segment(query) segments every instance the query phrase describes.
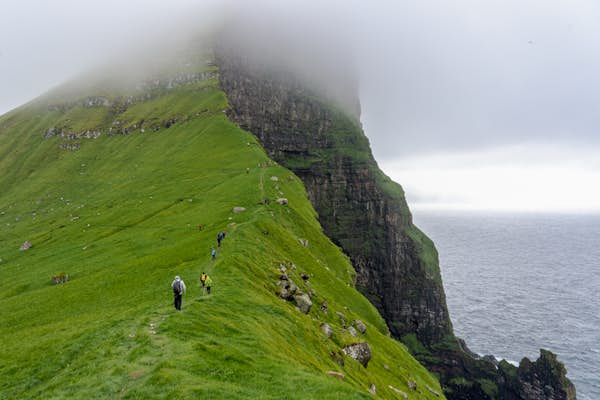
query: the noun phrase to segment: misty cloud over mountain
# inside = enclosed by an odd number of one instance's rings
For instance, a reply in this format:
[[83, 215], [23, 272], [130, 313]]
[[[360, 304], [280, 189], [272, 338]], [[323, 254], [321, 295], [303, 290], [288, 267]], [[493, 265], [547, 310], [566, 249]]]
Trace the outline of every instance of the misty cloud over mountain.
[[[540, 144], [553, 149], [549, 154], [561, 156], [556, 150], [566, 146], [573, 150], [563, 157], [572, 157], [579, 149], [600, 152], [600, 80], [596, 72], [600, 70], [600, 34], [597, 29], [600, 5], [592, 0], [561, 0], [520, 2], [515, 0], [482, 2], [463, 0], [448, 2], [439, 0], [389, 1], [241, 1], [178, 0], [169, 2], [138, 0], [124, 3], [114, 0], [82, 2], [63, 0], [48, 2], [26, 0], [4, 2], [0, 20], [0, 114], [87, 70], [116, 58], [139, 57], [137, 50], [186, 36], [197, 30], [209, 31], [221, 27], [240, 36], [240, 49], [251, 48], [255, 58], [276, 69], [285, 65], [313, 79], [319, 87], [336, 86], [336, 77], [357, 74], [362, 112], [362, 121], [377, 159], [390, 165], [396, 160], [427, 154], [470, 152], [517, 145], [528, 146], [532, 155]], [[168, 54], [151, 50], [152, 56], [159, 60]], [[518, 163], [531, 157], [520, 153]]]

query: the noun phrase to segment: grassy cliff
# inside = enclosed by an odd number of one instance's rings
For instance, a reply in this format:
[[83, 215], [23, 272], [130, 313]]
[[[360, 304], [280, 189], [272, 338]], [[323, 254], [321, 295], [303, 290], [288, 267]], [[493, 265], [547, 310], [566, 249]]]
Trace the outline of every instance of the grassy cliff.
[[[300, 179], [268, 158], [255, 137], [229, 121], [224, 112], [229, 104], [209, 66], [207, 74], [175, 84], [149, 86], [127, 94], [111, 95], [111, 91], [49, 95], [0, 118], [0, 343], [0, 398], [186, 398], [243, 399], [250, 398], [297, 399], [398, 398], [400, 390], [417, 399], [438, 398], [439, 383], [409, 355], [404, 346], [389, 337], [384, 321], [371, 304], [354, 289], [355, 273], [346, 256], [324, 235]], [[281, 264], [304, 293], [314, 289], [311, 312], [305, 314], [277, 296]], [[358, 342], [369, 342], [373, 356], [366, 368], [342, 353], [343, 347]], [[181, 313], [173, 310], [170, 284], [175, 274], [181, 275], [188, 287]], [[336, 312], [344, 313], [348, 326], [358, 318], [366, 323], [366, 333], [353, 337]], [[212, 295], [202, 294], [198, 276], [204, 270], [214, 279]], [[209, 254], [221, 229], [228, 233], [214, 261]], [[64, 272], [70, 281], [55, 286], [50, 279]], [[320, 330], [323, 323], [330, 324], [334, 333], [330, 339]], [[273, 201], [281, 196], [289, 199], [286, 206]], [[33, 245], [26, 251], [18, 250], [26, 240]], [[327, 371], [341, 372], [345, 379], [330, 376]], [[233, 214], [232, 207], [243, 207], [247, 210]], [[299, 275], [307, 274], [310, 288]], [[374, 383], [376, 396], [367, 390]]]

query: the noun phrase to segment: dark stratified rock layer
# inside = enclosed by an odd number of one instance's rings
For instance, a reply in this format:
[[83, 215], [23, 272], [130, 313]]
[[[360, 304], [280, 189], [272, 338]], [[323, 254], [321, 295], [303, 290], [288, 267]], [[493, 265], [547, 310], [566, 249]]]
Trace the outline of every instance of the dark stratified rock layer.
[[415, 332], [422, 343], [433, 344], [452, 332], [434, 246], [413, 224], [401, 187], [390, 180], [379, 170], [371, 154], [369, 144], [360, 127], [358, 120], [347, 116], [331, 107], [327, 107], [299, 82], [281, 76], [251, 72], [233, 57], [225, 55], [218, 57], [221, 83], [231, 103], [230, 117], [244, 128], [255, 134], [272, 157], [295, 172], [303, 181], [326, 234], [348, 254], [357, 272], [357, 285], [384, 316], [393, 335], [398, 337]]
[[[519, 368], [502, 361], [499, 366], [487, 359], [481, 359], [469, 352], [464, 343], [454, 336], [447, 308], [434, 245], [413, 223], [402, 189], [379, 170], [360, 125], [358, 111], [351, 115], [345, 114], [292, 76], [283, 73], [249, 68], [241, 58], [217, 49], [216, 57], [221, 85], [230, 102], [229, 116], [243, 128], [256, 135], [272, 158], [292, 170], [303, 180], [309, 197], [318, 214], [325, 233], [348, 254], [357, 273], [357, 286], [380, 311], [394, 337], [404, 340], [416, 358], [432, 371], [438, 374], [448, 399], [559, 400], [575, 400], [575, 389], [565, 375], [566, 371], [551, 352], [542, 352], [542, 356], [535, 364], [524, 360]], [[354, 99], [346, 99], [341, 103], [352, 104]]]

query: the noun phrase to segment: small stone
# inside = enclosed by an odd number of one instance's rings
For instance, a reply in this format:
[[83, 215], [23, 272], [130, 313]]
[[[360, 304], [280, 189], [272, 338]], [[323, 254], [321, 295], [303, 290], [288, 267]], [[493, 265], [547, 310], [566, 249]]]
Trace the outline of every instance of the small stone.
[[232, 211], [235, 214], [242, 212], [246, 210], [246, 208], [238, 206], [237, 206], [233, 208]]
[[368, 390], [370, 394], [376, 395], [376, 388], [375, 384], [371, 384]]
[[277, 176], [272, 176], [271, 175], [270, 180], [275, 182], [279, 180]]
[[415, 391], [417, 388], [417, 384], [415, 380], [410, 379], [407, 381], [407, 385], [411, 391]]
[[348, 329], [348, 331], [352, 336], [357, 337], [358, 335], [358, 333], [354, 327], [350, 326]]
[[327, 371], [326, 373], [329, 375], [342, 380], [345, 379], [345, 375], [342, 373], [334, 371]]
[[425, 385], [426, 389], [437, 397], [441, 396], [440, 395], [440, 393], [434, 389], [427, 385]]
[[405, 392], [390, 385], [388, 385], [388, 389], [389, 388], [396, 393], [404, 398], [405, 399], [409, 399], [408, 394], [405, 393]]
[[309, 278], [309, 276], [303, 273], [302, 272], [301, 277], [304, 281], [307, 281]]
[[281, 205], [287, 205], [288, 203], [288, 199], [286, 198], [279, 198], [275, 201]]
[[32, 243], [29, 241], [25, 241], [22, 245], [19, 250], [21, 251], [25, 251], [30, 249], [32, 247]]
[[326, 315], [328, 312], [328, 305], [326, 301], [322, 303], [320, 308], [322, 312], [324, 312]]
[[361, 334], [365, 334], [367, 329], [366, 325], [360, 320], [356, 320], [355, 319], [354, 324], [358, 330]]
[[340, 319], [343, 327], [346, 327], [346, 316], [342, 313], [338, 311], [336, 313]]
[[330, 354], [331, 358], [341, 366], [343, 367], [345, 365], [344, 356], [343, 352], [338, 350], [339, 351], [331, 351]]
[[333, 331], [330, 325], [326, 323], [325, 323], [323, 324], [320, 327], [322, 331], [328, 338], [331, 338], [333, 333]]
[[388, 364], [385, 364], [383, 365], [384, 369], [389, 370], [390, 368]]

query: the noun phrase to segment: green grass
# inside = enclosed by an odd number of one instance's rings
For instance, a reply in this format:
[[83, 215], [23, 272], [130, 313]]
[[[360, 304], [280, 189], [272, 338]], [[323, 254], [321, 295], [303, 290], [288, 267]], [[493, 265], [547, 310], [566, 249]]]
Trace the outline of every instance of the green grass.
[[[98, 398], [324, 399], [373, 398], [366, 390], [374, 382], [378, 398], [398, 398], [388, 384], [409, 393], [408, 379], [416, 380], [419, 389], [410, 398], [434, 398], [424, 385], [440, 390], [437, 381], [409, 355], [404, 346], [388, 337], [386, 325], [372, 305], [353, 288], [354, 272], [345, 255], [324, 236], [300, 180], [289, 171], [270, 161], [254, 137], [230, 122], [223, 112], [228, 102], [213, 80], [165, 91], [114, 116], [103, 109], [75, 107], [65, 113], [45, 111], [42, 107], [24, 107], [0, 118], [0, 344], [0, 398], [43, 399]], [[298, 266], [289, 275], [306, 292], [300, 273], [309, 274], [311, 287], [317, 292], [308, 316], [276, 296], [279, 263]], [[59, 150], [60, 138], [42, 139], [42, 133], [52, 126], [69, 125], [72, 130], [107, 129], [115, 119], [132, 128], [132, 134], [83, 139], [79, 151]], [[346, 357], [343, 368], [331, 357], [345, 345], [364, 340], [370, 343], [374, 355], [367, 368]], [[355, 338], [342, 331], [336, 311], [344, 312], [348, 320], [363, 319], [368, 328], [365, 336]], [[181, 313], [173, 310], [170, 283], [177, 273], [188, 285]], [[132, 127], [141, 121], [159, 124], [174, 117], [180, 121], [166, 129], [142, 132]], [[208, 272], [214, 280], [213, 295], [203, 295], [198, 281], [201, 271]], [[228, 231], [215, 261], [209, 256], [219, 230]], [[65, 271], [71, 278], [66, 284], [51, 285], [51, 277]], [[319, 329], [323, 321], [333, 325], [334, 336], [329, 340]], [[288, 197], [288, 206], [262, 202], [266, 198]], [[328, 369], [345, 373], [345, 381], [326, 375]], [[18, 251], [25, 239], [33, 242], [30, 251]], [[246, 212], [232, 214], [234, 206], [246, 207]], [[318, 306], [327, 301], [329, 311], [325, 314]], [[307, 248], [298, 239], [309, 239]]]

